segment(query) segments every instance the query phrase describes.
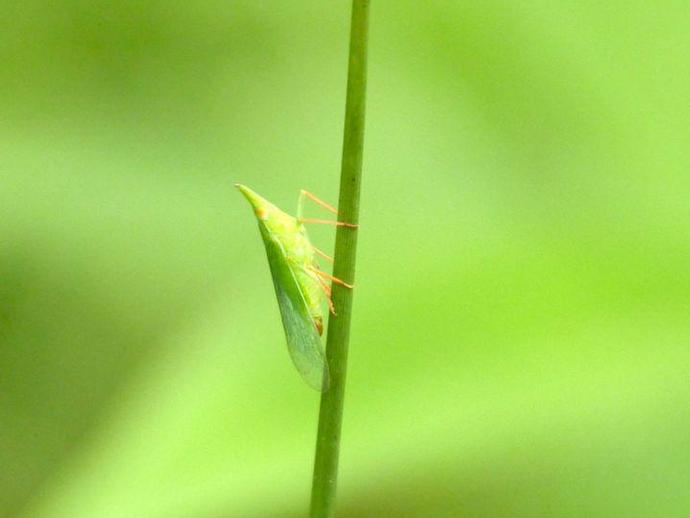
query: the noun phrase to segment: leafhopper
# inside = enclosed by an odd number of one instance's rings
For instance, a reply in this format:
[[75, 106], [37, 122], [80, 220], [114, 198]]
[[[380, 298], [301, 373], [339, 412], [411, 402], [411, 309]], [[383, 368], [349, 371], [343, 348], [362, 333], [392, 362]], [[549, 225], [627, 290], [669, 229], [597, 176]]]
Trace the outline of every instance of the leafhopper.
[[352, 224], [340, 221], [308, 218], [303, 217], [303, 205], [308, 198], [336, 215], [336, 209], [305, 190], [300, 191], [296, 216], [289, 215], [244, 185], [235, 184], [252, 206], [257, 219], [261, 236], [265, 246], [289, 351], [292, 361], [302, 377], [311, 387], [322, 392], [327, 390], [329, 385], [329, 372], [321, 341], [324, 316], [324, 302], [334, 315], [336, 310], [332, 302], [330, 281], [351, 289], [353, 286], [323, 271], [317, 261], [317, 255], [331, 262], [332, 258], [311, 244], [304, 223], [332, 224], [336, 226], [357, 227]]

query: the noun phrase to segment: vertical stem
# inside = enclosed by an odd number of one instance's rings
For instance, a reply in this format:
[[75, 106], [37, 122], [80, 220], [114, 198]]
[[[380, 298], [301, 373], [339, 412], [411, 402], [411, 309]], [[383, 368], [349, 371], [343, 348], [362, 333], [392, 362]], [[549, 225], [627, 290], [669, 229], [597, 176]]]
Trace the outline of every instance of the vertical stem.
[[[353, 292], [349, 289], [333, 284], [333, 301], [338, 315], [329, 318], [326, 352], [331, 378], [329, 390], [322, 394], [320, 409], [312, 489], [311, 518], [328, 518], [333, 516], [336, 490], [339, 452]], [[356, 224], [358, 220], [362, 165], [364, 128], [369, 0], [352, 0], [352, 10], [346, 105], [339, 201], [339, 220]], [[354, 280], [357, 237], [358, 229], [338, 227], [336, 235], [334, 260], [334, 276], [353, 284]]]

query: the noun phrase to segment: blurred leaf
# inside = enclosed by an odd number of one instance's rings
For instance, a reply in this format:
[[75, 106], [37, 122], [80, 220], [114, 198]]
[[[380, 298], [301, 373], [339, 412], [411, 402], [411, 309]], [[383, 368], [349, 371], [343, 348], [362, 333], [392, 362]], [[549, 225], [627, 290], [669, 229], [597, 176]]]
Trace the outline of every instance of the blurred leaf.
[[[371, 69], [358, 275], [339, 490], [340, 516], [685, 516], [690, 502], [688, 342], [690, 335], [690, 220], [687, 86], [690, 82], [688, 12], [684, 3], [502, 2], [468, 3], [375, 2], [372, 15]], [[5, 516], [50, 517], [303, 516], [307, 508], [318, 398], [295, 377], [287, 355], [266, 261], [251, 217], [231, 183], [242, 180], [292, 212], [301, 186], [335, 202], [342, 130], [348, 3], [207, 1], [189, 4], [61, 1], [3, 5], [0, 83], [0, 371], [0, 499]], [[328, 249], [332, 234], [315, 228], [313, 239]]]

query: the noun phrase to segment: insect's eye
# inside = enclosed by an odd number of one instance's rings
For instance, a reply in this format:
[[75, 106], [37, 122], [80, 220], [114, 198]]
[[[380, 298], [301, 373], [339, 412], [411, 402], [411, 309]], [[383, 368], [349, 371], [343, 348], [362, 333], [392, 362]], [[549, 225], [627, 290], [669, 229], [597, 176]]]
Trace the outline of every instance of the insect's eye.
[[268, 212], [263, 207], [259, 207], [255, 209], [255, 213], [257, 217], [261, 220], [267, 220], [268, 218]]

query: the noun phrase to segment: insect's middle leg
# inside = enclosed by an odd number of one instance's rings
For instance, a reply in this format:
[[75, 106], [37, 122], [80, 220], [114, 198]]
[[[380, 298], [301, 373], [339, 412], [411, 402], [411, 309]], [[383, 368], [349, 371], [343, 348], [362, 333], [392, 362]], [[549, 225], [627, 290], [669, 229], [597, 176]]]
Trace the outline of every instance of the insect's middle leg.
[[354, 286], [350, 284], [319, 269], [312, 266], [307, 266], [308, 269], [317, 275], [336, 283], [347, 288], [352, 289]]
[[318, 247], [313, 246], [314, 252], [325, 259], [331, 263], [335, 262], [334, 261], [334, 259], [330, 256], [328, 255], [324, 252], [317, 248]]

